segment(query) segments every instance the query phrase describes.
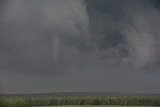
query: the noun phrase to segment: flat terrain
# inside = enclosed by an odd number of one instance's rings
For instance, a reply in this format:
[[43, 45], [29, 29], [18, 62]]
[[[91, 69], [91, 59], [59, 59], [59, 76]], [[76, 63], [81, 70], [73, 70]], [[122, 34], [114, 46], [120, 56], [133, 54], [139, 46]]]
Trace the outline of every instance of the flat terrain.
[[[118, 105], [117, 106], [103, 106], [103, 105], [82, 105], [82, 106], [81, 105], [68, 105], [66, 106], [65, 104], [64, 106], [40, 106], [40, 107], [156, 107], [156, 106], [118, 106]], [[36, 106], [37, 107], [37, 106]], [[158, 106], [157, 107], [158, 107]]]
[[[82, 96], [78, 95], [72, 96], [65, 95], [61, 96], [51, 96], [44, 94], [44, 96], [42, 95], [36, 95], [32, 96], [28, 95], [27, 96], [23, 95], [2, 96], [0, 96], [0, 107], [39, 107], [149, 107], [158, 106], [160, 107], [160, 96], [98, 96], [84, 96], [86, 95]], [[62, 106], [63, 105], [65, 106]]]

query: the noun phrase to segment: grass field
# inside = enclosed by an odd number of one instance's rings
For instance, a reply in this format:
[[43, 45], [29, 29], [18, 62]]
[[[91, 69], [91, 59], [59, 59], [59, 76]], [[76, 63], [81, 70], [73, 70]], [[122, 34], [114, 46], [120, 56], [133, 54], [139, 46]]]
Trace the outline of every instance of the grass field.
[[[156, 107], [156, 106], [117, 106], [119, 105], [115, 106], [111, 106], [107, 105], [108, 106], [100, 105], [69, 105], [65, 106], [66, 105], [62, 106], [39, 106], [42, 107]], [[160, 107], [158, 105], [157, 107]]]
[[[82, 96], [84, 97], [78, 96], [72, 96], [64, 97], [53, 96], [49, 97], [41, 97], [33, 98], [13, 97], [0, 97], [0, 107], [26, 107], [41, 106], [45, 107], [49, 106], [58, 107], [120, 107], [124, 106], [129, 107], [133, 106], [133, 105], [137, 107], [138, 106], [160, 106], [160, 97], [158, 96], [114, 96], [95, 96], [97, 97], [91, 96]], [[78, 105], [83, 105], [81, 106], [76, 106]], [[88, 105], [93, 105], [91, 106], [86, 106]], [[62, 106], [62, 105], [66, 105], [67, 106]], [[121, 106], [116, 106], [116, 105], [120, 105]], [[69, 106], [72, 105], [74, 106]], [[114, 106], [109, 106], [112, 105]], [[100, 106], [101, 105], [103, 106]]]

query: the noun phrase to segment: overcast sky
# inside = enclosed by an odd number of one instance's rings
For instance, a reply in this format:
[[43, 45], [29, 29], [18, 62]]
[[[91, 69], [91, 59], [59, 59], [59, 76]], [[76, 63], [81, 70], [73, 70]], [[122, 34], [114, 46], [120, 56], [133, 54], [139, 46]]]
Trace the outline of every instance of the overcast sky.
[[0, 3], [0, 93], [35, 93], [58, 92], [108, 92], [131, 93], [160, 93], [160, 14], [160, 4], [159, 0], [80, 0], [1, 0]]

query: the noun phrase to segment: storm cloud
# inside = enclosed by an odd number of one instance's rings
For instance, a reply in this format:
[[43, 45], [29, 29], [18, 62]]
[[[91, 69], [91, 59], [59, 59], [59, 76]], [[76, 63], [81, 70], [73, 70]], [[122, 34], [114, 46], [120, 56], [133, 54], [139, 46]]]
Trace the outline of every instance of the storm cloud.
[[[35, 1], [18, 0], [14, 1], [10, 1], [3, 7], [3, 11], [1, 13], [1, 52], [1, 65], [7, 70], [11, 71], [29, 72], [37, 74], [45, 72], [45, 74], [49, 73], [54, 73], [56, 67], [60, 49], [63, 44], [61, 42], [61, 38], [65, 40], [71, 38], [80, 38], [80, 35], [87, 36], [88, 22], [88, 17], [85, 8], [84, 2], [80, 0], [76, 1], [71, 0], [61, 1], [57, 0], [51, 1]], [[86, 38], [85, 36], [80, 39]]]
[[[98, 73], [104, 73], [104, 80], [108, 81], [109, 75], [119, 75], [122, 79], [124, 74], [125, 77], [130, 76], [134, 72], [134, 77], [138, 75], [145, 75], [146, 72], [155, 73], [159, 74], [160, 58], [160, 53], [159, 49], [160, 45], [159, 41], [160, 39], [160, 16], [159, 1], [157, 0], [103, 0], [33, 0], [4, 0], [0, 2], [0, 69], [1, 77], [11, 77], [11, 74], [14, 74], [13, 78], [20, 77], [17, 75], [30, 76], [35, 76], [46, 77], [50, 76], [54, 79], [62, 76], [62, 80], [57, 79], [61, 85], [61, 88], [65, 89], [65, 83], [61, 82], [66, 80], [69, 83], [75, 84], [78, 82], [72, 83], [68, 78], [76, 76], [75, 77], [80, 85], [79, 87], [84, 86], [88, 85], [79, 83], [81, 79], [77, 76], [83, 77], [87, 82], [87, 79], [91, 82]], [[1, 79], [2, 83], [8, 83], [8, 85], [2, 86], [7, 88], [12, 86], [4, 79]], [[101, 90], [105, 91], [106, 86], [102, 87], [101, 80], [97, 80], [97, 84], [101, 85]], [[96, 83], [85, 89], [88, 90], [92, 87], [96, 90], [97, 85]], [[90, 74], [94, 78], [88, 79]], [[138, 76], [140, 82], [142, 77]], [[111, 86], [113, 89], [118, 87]], [[126, 82], [125, 89], [128, 85]], [[56, 85], [58, 88], [58, 83], [57, 81]], [[54, 81], [52, 80], [44, 80], [47, 81]], [[26, 82], [25, 78], [23, 82]], [[81, 89], [77, 90], [81, 92]]]

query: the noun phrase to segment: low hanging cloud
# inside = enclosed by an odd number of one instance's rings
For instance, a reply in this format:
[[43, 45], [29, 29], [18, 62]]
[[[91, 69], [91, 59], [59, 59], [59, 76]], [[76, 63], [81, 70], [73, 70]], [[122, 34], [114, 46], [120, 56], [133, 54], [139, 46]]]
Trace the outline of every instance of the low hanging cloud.
[[[13, 1], [6, 1], [5, 5], [2, 9], [0, 22], [1, 29], [0, 33], [1, 41], [1, 60], [0, 64], [2, 65], [1, 69], [9, 71], [16, 71], [37, 74], [41, 73], [48, 74], [56, 73], [55, 69], [58, 63], [58, 59], [63, 42], [66, 39], [75, 38], [79, 39], [83, 39], [87, 38], [88, 28], [88, 17], [86, 9], [86, 5], [84, 1], [80, 0], [67, 0], [61, 1], [57, 0], [49, 1], [51, 0], [44, 1], [34, 0], [36, 1], [28, 0], [29, 1], [23, 0], [17, 0]], [[66, 53], [62, 53], [62, 55], [64, 54]]]
[[[131, 23], [125, 24], [125, 26], [123, 32], [123, 33], [127, 39], [129, 52], [130, 52], [130, 57], [129, 61], [131, 60], [134, 67], [135, 67], [141, 70], [142, 69], [147, 70], [148, 68], [152, 68], [152, 70], [160, 69], [155, 67], [157, 66], [158, 68], [158, 64], [160, 59], [158, 47], [160, 46], [158, 41], [159, 41], [160, 30], [159, 32], [160, 25], [160, 21], [159, 23], [160, 16], [159, 12], [160, 10], [154, 6], [153, 1], [152, 2], [150, 1], [146, 2], [146, 4], [141, 1], [141, 3], [135, 3], [137, 6], [137, 8], [134, 8], [130, 5], [126, 6], [125, 7], [127, 15], [131, 17]], [[127, 7], [130, 6], [132, 7], [131, 9]], [[147, 4], [150, 3], [152, 4]], [[144, 7], [143, 5], [144, 3]], [[126, 9], [128, 8], [128, 10]]]
[[[104, 56], [106, 56], [107, 62], [105, 63], [110, 62], [107, 60], [111, 60], [114, 64], [118, 61], [117, 65], [128, 66], [124, 68], [130, 69], [128, 70], [130, 71], [146, 71], [150, 69], [152, 69], [152, 71], [156, 71], [157, 68], [159, 63], [159, 57], [160, 59], [158, 47], [159, 47], [159, 35], [160, 33], [158, 29], [160, 28], [160, 24], [158, 20], [160, 19], [159, 9], [154, 5], [155, 1], [148, 0], [146, 1], [143, 0], [139, 1], [133, 1], [129, 0], [129, 1], [122, 0], [117, 3], [114, 1], [109, 0], [107, 1], [103, 1], [99, 4], [97, 4], [101, 2], [96, 1], [91, 4], [91, 6], [90, 13], [92, 17], [91, 20], [91, 26], [95, 35], [94, 36], [96, 43], [97, 47], [103, 50], [103, 51], [98, 52], [102, 54], [105, 50]], [[107, 56], [107, 53], [111, 55], [113, 55], [113, 57]], [[113, 60], [115, 59], [116, 61]]]
[[94, 0], [92, 3], [92, 0], [44, 0], [16, 0], [10, 1], [3, 2], [3, 6], [0, 11], [0, 63], [1, 71], [10, 71], [39, 75], [53, 75], [53, 76], [71, 71], [88, 70], [92, 70], [100, 68], [110, 72], [115, 68], [120, 71], [125, 69], [131, 71], [139, 71], [152, 69], [157, 70], [159, 65], [159, 45], [160, 36], [159, 38], [160, 30], [159, 32], [160, 24], [159, 20], [160, 18], [160, 11], [151, 0], [138, 0], [130, 1], [122, 0], [118, 1], [112, 0]]

